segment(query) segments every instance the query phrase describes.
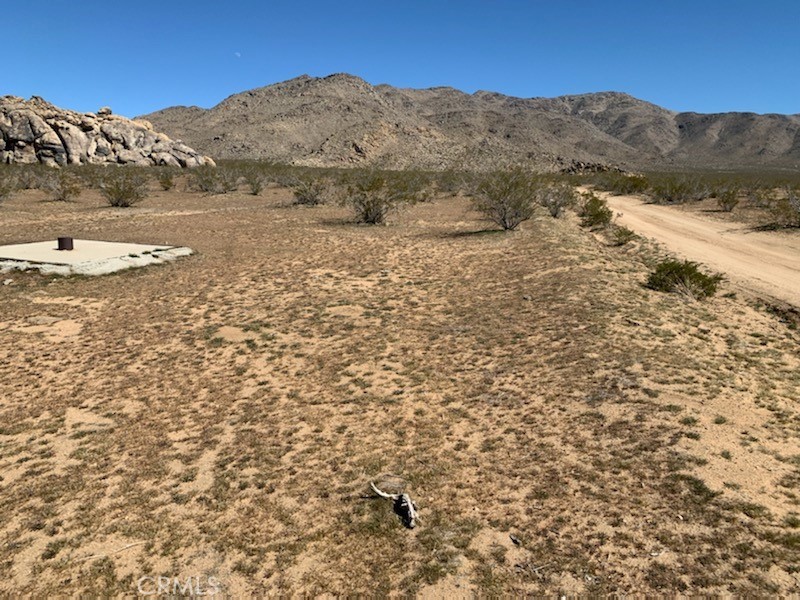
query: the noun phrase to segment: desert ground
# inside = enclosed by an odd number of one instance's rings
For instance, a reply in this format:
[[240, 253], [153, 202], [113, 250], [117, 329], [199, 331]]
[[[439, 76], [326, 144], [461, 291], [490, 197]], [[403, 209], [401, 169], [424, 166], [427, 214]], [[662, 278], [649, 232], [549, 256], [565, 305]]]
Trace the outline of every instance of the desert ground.
[[671, 252], [686, 259], [700, 261], [712, 268], [722, 272], [737, 284], [755, 293], [777, 298], [795, 306], [800, 306], [800, 237], [793, 230], [773, 231], [758, 230], [749, 223], [722, 218], [723, 212], [706, 206], [701, 208], [692, 204], [673, 207], [648, 202], [646, 198], [620, 195], [602, 194], [611, 208], [618, 213], [618, 220], [641, 235], [653, 238]]
[[[619, 248], [580, 226], [574, 214], [555, 220], [543, 211], [515, 232], [491, 231], [462, 196], [441, 196], [394, 214], [387, 226], [357, 226], [340, 206], [296, 207], [290, 191], [272, 184], [255, 197], [243, 191], [219, 195], [155, 190], [135, 208], [110, 209], [96, 191], [85, 191], [75, 203], [52, 202], [36, 189], [21, 192], [0, 206], [0, 245], [62, 236], [193, 247], [197, 254], [171, 263], [100, 277], [56, 277], [10, 272], [0, 279], [0, 593], [37, 595], [68, 594], [137, 595], [143, 577], [216, 582], [226, 594], [418, 594], [423, 597], [517, 594], [798, 594], [800, 445], [800, 335], [789, 308], [730, 277], [718, 295], [702, 303], [643, 287], [651, 266], [667, 249], [642, 238]], [[421, 513], [417, 528], [405, 529], [388, 502], [372, 495], [368, 483], [410, 493]], [[633, 219], [634, 206], [619, 208]]]

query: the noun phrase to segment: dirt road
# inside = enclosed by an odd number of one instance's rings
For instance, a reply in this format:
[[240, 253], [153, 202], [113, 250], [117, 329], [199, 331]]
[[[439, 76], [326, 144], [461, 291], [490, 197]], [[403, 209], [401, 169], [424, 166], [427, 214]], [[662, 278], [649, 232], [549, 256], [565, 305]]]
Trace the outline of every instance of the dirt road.
[[701, 263], [724, 274], [731, 282], [761, 295], [766, 294], [800, 307], [800, 233], [795, 231], [780, 231], [772, 232], [754, 231], [746, 225], [722, 222], [670, 207], [643, 203], [642, 199], [624, 196], [603, 195], [615, 213], [621, 213], [618, 222], [634, 230], [637, 234], [656, 240], [678, 256]]

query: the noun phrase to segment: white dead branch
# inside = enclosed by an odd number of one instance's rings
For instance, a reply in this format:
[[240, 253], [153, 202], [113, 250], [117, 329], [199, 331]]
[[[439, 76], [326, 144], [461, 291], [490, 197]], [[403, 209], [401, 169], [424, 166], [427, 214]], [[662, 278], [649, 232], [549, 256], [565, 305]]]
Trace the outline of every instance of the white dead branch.
[[393, 501], [395, 513], [399, 515], [403, 521], [405, 526], [409, 528], [414, 528], [419, 517], [417, 507], [409, 495], [405, 493], [399, 494], [392, 494], [381, 491], [372, 481], [370, 483], [371, 488], [379, 497]]

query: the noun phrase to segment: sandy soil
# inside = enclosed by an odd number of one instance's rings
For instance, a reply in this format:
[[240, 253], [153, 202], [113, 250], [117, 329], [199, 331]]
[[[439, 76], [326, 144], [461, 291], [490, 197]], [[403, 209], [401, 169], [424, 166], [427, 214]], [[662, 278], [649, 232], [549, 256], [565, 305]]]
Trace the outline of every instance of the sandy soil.
[[[0, 245], [52, 237], [55, 230], [78, 237], [187, 246], [197, 253], [170, 263], [99, 277], [58, 277], [13, 273], [0, 291], [0, 594], [133, 596], [141, 577], [165, 577], [208, 587], [212, 577], [229, 596], [418, 594], [424, 597], [527, 595], [730, 594], [759, 596], [800, 594], [800, 549], [800, 335], [755, 301], [721, 294], [702, 303], [644, 288], [653, 251], [645, 241], [614, 248], [578, 226], [575, 215], [557, 221], [542, 213], [514, 233], [487, 231], [463, 198], [439, 198], [395, 214], [387, 227], [354, 226], [343, 207], [291, 207], [289, 191], [272, 186], [256, 197], [240, 192], [219, 196], [157, 191], [134, 209], [109, 209], [94, 190], [72, 203], [47, 202], [39, 192], [25, 192], [0, 205]], [[403, 487], [419, 504], [421, 524], [405, 530], [387, 502], [371, 495], [369, 481]]]
[[689, 212], [645, 202], [636, 197], [601, 194], [618, 216], [618, 222], [649, 238], [655, 239], [673, 253], [684, 258], [699, 262], [722, 273], [733, 282], [755, 293], [774, 297], [800, 307], [800, 236], [797, 232], [759, 231], [748, 225], [713, 219], [696, 212]]

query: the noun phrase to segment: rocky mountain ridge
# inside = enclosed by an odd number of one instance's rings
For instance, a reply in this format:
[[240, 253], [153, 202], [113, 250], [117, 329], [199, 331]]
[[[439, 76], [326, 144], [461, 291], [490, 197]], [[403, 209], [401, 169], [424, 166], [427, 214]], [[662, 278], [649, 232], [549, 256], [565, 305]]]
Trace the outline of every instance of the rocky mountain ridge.
[[320, 78], [304, 76], [230, 96], [212, 108], [172, 107], [144, 116], [158, 128], [217, 158], [262, 159], [307, 166], [345, 166], [374, 165], [392, 168], [446, 169], [451, 168], [488, 169], [516, 163], [551, 170], [569, 168], [579, 163], [616, 165], [626, 168], [797, 168], [800, 163], [800, 116], [741, 113], [702, 114], [671, 111], [616, 91], [548, 98], [518, 98], [484, 90], [470, 94], [451, 88], [405, 89], [383, 84], [374, 86], [357, 77], [344, 73]]
[[59, 108], [36, 96], [28, 100], [12, 96], [2, 96], [0, 100], [0, 163], [41, 163], [53, 166], [72, 164], [130, 164], [140, 166], [165, 165], [180, 167], [191, 167], [214, 163], [213, 159], [202, 155], [186, 145], [154, 130], [152, 124], [142, 120], [133, 120], [113, 114], [109, 108], [100, 109], [97, 113], [81, 113]]

